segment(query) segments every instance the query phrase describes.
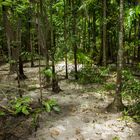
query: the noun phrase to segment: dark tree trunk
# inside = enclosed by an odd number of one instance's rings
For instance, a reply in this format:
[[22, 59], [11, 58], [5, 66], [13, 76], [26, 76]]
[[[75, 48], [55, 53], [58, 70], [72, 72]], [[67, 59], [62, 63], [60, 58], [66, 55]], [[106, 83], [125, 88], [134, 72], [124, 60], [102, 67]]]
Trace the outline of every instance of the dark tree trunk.
[[[15, 35], [11, 25], [8, 19], [7, 14], [7, 10], [5, 6], [2, 6], [3, 23], [6, 35], [7, 43], [8, 53], [8, 57], [10, 64], [10, 73], [12, 73], [16, 72], [16, 66], [15, 62], [17, 58], [18, 59], [16, 56], [17, 49], [16, 48], [12, 48], [12, 42], [16, 41], [15, 40]], [[6, 0], [2, 0], [4, 1]]]
[[103, 0], [103, 65], [106, 66], [107, 64], [107, 60], [106, 56], [107, 58], [106, 53], [106, 49], [107, 51], [106, 44], [106, 22], [107, 24], [106, 19], [106, 0]]
[[27, 79], [27, 78], [24, 73], [23, 67], [23, 63], [22, 58], [23, 57], [19, 56], [19, 79], [22, 80]]
[[74, 61], [75, 75], [75, 79], [77, 80], [78, 79], [78, 75], [77, 62], [77, 45], [76, 40], [75, 40], [77, 36], [76, 35], [76, 6], [75, 8], [76, 2], [73, 0], [72, 1], [72, 6], [71, 4], [72, 8], [71, 6], [73, 20], [72, 27], [72, 33], [74, 38], [73, 39], [73, 44], [72, 42], [73, 46], [74, 56]]
[[53, 2], [54, 1], [50, 0], [50, 21], [51, 27], [50, 25], [51, 29], [51, 51], [52, 65], [52, 91], [55, 93], [59, 93], [61, 90], [58, 84], [58, 81], [57, 76], [55, 70], [55, 51], [56, 47], [55, 49], [56, 45], [56, 41], [55, 43], [56, 39], [56, 36], [54, 27], [52, 19], [53, 19], [52, 10], [52, 6]]
[[97, 52], [96, 43], [96, 13], [94, 8], [93, 11], [93, 40], [92, 38], [93, 42], [93, 54], [92, 52], [93, 64], [95, 60], [94, 60], [96, 57]]

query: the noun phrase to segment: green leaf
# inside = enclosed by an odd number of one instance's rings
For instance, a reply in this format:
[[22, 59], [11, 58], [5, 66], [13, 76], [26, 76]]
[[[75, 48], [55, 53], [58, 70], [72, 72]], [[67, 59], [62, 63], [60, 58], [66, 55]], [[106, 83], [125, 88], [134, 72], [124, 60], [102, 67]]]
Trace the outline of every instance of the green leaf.
[[15, 106], [15, 108], [19, 108], [21, 106], [21, 102], [17, 102]]
[[51, 108], [48, 102], [43, 102], [43, 104], [47, 112], [50, 112], [51, 110]]
[[49, 104], [47, 102], [46, 107], [46, 111], [49, 112], [51, 111], [51, 108]]
[[26, 115], [29, 115], [29, 111], [27, 110], [27, 106], [23, 106], [22, 109], [22, 113]]
[[12, 6], [12, 1], [10, 0], [5, 0], [7, 1], [3, 1], [2, 4], [4, 6]]
[[43, 71], [44, 75], [50, 77], [52, 77], [52, 70], [50, 69], [46, 69], [44, 70]]
[[4, 116], [5, 114], [6, 113], [0, 110], [0, 116]]
[[58, 106], [53, 106], [53, 110], [57, 112], [60, 112], [60, 107]]
[[21, 105], [18, 109], [17, 107], [15, 113], [17, 114], [21, 112], [22, 111], [22, 107]]

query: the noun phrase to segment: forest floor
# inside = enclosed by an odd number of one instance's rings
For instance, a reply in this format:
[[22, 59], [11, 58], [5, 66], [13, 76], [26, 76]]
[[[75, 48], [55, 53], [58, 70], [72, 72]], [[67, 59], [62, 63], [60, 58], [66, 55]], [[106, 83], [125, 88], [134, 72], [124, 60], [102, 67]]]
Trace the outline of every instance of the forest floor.
[[[9, 119], [7, 124], [5, 118], [3, 119], [4, 123], [4, 130], [0, 122], [0, 140], [2, 135], [8, 135], [9, 133], [12, 135], [3, 137], [3, 140], [24, 140], [22, 139], [31, 140], [140, 140], [140, 125], [134, 122], [130, 119], [123, 119], [122, 113], [110, 113], [106, 111], [106, 107], [113, 101], [112, 91], [108, 92], [109, 91], [104, 90], [103, 85], [95, 84], [81, 85], [77, 83], [70, 80], [60, 80], [59, 84], [62, 90], [59, 94], [52, 93], [50, 89], [42, 89], [43, 94], [43, 98], [51, 98], [56, 99], [61, 109], [60, 113], [54, 113], [56, 112], [48, 113], [44, 112], [39, 115], [39, 126], [35, 132], [29, 132], [29, 125], [31, 121], [31, 117], [22, 117], [13, 118], [16, 120], [11, 123], [11, 119]], [[21, 82], [22, 88], [26, 89], [27, 92], [24, 93], [24, 96], [29, 96], [33, 98], [36, 102], [40, 96], [39, 87], [38, 67], [30, 68], [29, 64], [25, 64], [25, 69], [24, 67], [25, 75], [29, 78]], [[8, 75], [8, 65], [2, 65], [0, 68], [0, 88], [1, 92], [6, 90], [6, 94], [10, 95], [10, 94], [14, 95], [14, 91], [8, 91], [8, 87], [16, 87], [17, 83], [18, 82], [14, 80], [17, 75]], [[64, 64], [62, 63], [57, 65], [57, 71], [62, 71], [59, 73], [63, 74]], [[5, 97], [0, 93], [0, 104], [4, 104], [6, 101]], [[111, 76], [109, 80], [110, 83], [113, 78]], [[68, 69], [72, 69], [72, 65], [70, 65]], [[21, 128], [21, 122], [25, 123]], [[1, 132], [7, 129], [8, 132]]]

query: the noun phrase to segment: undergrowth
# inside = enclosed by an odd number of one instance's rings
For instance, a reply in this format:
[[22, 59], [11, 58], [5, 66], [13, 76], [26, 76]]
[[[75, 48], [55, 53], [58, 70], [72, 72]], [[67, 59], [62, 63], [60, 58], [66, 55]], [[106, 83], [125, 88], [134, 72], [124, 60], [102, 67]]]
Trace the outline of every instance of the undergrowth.
[[130, 103], [132, 103], [128, 105], [127, 110], [124, 111], [124, 116], [131, 116], [136, 122], [140, 123], [140, 81], [134, 76], [132, 74], [129, 70], [124, 70], [123, 73], [123, 79], [122, 94], [123, 99], [126, 100]]
[[[96, 67], [92, 67], [86, 66], [82, 68], [78, 71], [78, 81], [76, 81], [80, 84], [86, 84], [97, 83], [101, 84], [105, 82], [106, 81], [106, 77], [107, 77], [109, 72], [109, 68], [101, 67], [99, 67], [99, 68], [95, 66]], [[75, 75], [74, 74], [73, 70], [71, 73], [71, 76]]]

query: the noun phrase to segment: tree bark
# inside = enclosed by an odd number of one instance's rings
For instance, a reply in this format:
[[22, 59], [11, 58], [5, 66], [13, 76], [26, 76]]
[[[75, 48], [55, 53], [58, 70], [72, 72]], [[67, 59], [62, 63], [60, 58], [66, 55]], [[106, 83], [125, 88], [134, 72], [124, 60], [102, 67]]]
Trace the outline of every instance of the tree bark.
[[123, 36], [124, 36], [123, 33], [124, 24], [123, 26], [124, 17], [123, 14], [124, 0], [120, 0], [120, 14], [119, 23], [120, 27], [119, 32], [119, 48], [118, 52], [117, 65], [117, 74], [116, 87], [116, 91], [115, 95], [114, 100], [108, 107], [107, 110], [110, 111], [115, 112], [122, 111], [124, 108], [124, 106], [122, 102], [121, 89], [122, 91], [122, 77], [123, 61]]
[[67, 41], [67, 37], [66, 33], [67, 35], [66, 30], [66, 0], [62, 0], [64, 1], [64, 39], [65, 51], [66, 49], [65, 54], [65, 78], [68, 79], [68, 64], [67, 51], [67, 43], [66, 43]]
[[76, 36], [76, 11], [75, 4], [74, 0], [72, 0], [72, 1], [71, 5], [72, 3], [71, 7], [73, 20], [72, 27], [73, 41], [72, 39], [73, 44], [72, 42], [73, 46], [74, 56], [74, 61], [75, 75], [75, 79], [77, 80], [78, 79], [78, 75], [77, 62], [77, 49]]
[[[2, 6], [3, 18], [3, 23], [6, 35], [7, 42], [8, 52], [8, 57], [10, 64], [10, 73], [14, 73], [16, 70], [16, 66], [15, 62], [17, 58], [16, 59], [16, 55], [15, 55], [17, 51], [16, 48], [12, 48], [12, 41], [13, 43], [15, 39], [14, 36], [15, 38], [14, 32], [8, 19], [7, 12], [7, 10], [5, 6]], [[4, 1], [6, 0], [2, 0]]]
[[107, 58], [106, 53], [106, 49], [107, 51], [106, 44], [106, 22], [107, 24], [106, 19], [106, 2], [107, 4], [106, 0], [103, 0], [103, 66], [106, 66], [107, 64], [107, 60], [106, 56]]

